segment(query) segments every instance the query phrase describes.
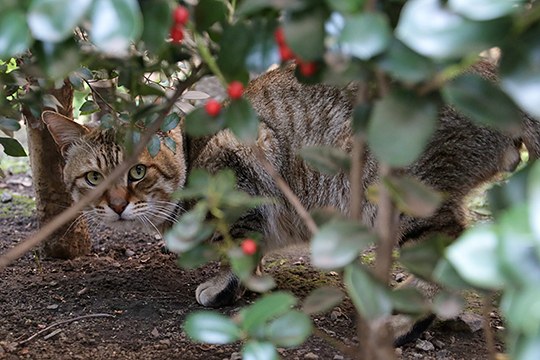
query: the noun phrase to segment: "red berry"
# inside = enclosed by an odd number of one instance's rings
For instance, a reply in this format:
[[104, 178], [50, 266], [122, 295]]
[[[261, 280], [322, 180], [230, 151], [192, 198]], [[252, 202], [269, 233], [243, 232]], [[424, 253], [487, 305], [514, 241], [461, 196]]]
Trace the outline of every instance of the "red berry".
[[281, 46], [285, 45], [285, 37], [283, 29], [280, 27], [276, 29], [274, 33], [274, 37], [276, 41], [277, 44]]
[[282, 61], [286, 61], [294, 59], [295, 56], [291, 49], [287, 46], [285, 45], [283, 45], [279, 47], [279, 51], [280, 55]]
[[188, 22], [189, 18], [189, 12], [186, 7], [182, 6], [177, 6], [173, 13], [173, 19], [175, 23], [175, 24], [179, 24], [184, 25]]
[[244, 89], [244, 87], [242, 83], [238, 81], [232, 81], [228, 86], [227, 90], [228, 94], [231, 99], [238, 99], [242, 97]]
[[314, 75], [317, 69], [316, 68], [316, 64], [313, 62], [300, 62], [299, 65], [299, 69], [301, 74], [306, 77], [309, 77]]
[[249, 255], [253, 255], [256, 253], [257, 249], [257, 245], [255, 241], [251, 239], [244, 239], [241, 244], [241, 248], [244, 254]]
[[221, 111], [221, 103], [214, 99], [211, 99], [206, 103], [205, 108], [207, 114], [213, 117], [216, 117]]
[[184, 37], [183, 28], [180, 26], [173, 26], [170, 30], [170, 36], [173, 42], [176, 43], [181, 43]]

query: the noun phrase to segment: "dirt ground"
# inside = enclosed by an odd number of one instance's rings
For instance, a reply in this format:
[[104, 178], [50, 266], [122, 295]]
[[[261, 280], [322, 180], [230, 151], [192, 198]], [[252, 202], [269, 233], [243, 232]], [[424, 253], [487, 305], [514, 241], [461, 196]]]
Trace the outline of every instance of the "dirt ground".
[[[196, 359], [213, 360], [240, 359], [240, 343], [228, 346], [214, 346], [190, 342], [181, 328], [187, 313], [203, 308], [196, 303], [194, 296], [196, 286], [219, 269], [216, 264], [192, 271], [185, 271], [176, 266], [174, 255], [162, 253], [159, 239], [151, 235], [136, 233], [117, 233], [105, 228], [98, 228], [93, 231], [93, 250], [86, 256], [72, 260], [36, 259], [33, 254], [28, 254], [0, 273], [0, 359]], [[487, 359], [482, 330], [473, 330], [456, 320], [437, 323], [417, 341], [395, 350], [401, 359]], [[27, 176], [19, 175], [0, 179], [0, 254], [15, 245], [37, 230], [37, 221], [32, 211], [31, 190]], [[322, 274], [310, 268], [306, 251], [301, 249], [281, 255], [271, 255], [264, 270], [276, 276], [279, 289], [290, 291], [301, 298], [322, 283], [339, 281], [337, 275], [330, 273]], [[353, 307], [348, 300], [327, 314], [314, 317], [314, 324], [325, 336], [351, 345], [357, 342]], [[283, 359], [349, 359], [320, 337], [313, 336], [299, 348], [278, 350]], [[256, 299], [256, 294], [248, 294], [237, 306], [220, 309], [226, 315], [236, 314], [240, 307]], [[490, 323], [497, 337], [502, 335], [501, 321], [494, 313]], [[479, 302], [472, 299], [466, 310], [479, 313]], [[502, 350], [502, 343], [497, 343], [498, 351]], [[403, 276], [395, 272], [394, 277]]]

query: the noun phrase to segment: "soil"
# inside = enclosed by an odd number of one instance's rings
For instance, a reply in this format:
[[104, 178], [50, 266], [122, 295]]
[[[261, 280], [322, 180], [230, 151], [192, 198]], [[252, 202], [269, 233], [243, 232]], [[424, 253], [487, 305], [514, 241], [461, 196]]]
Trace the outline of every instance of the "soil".
[[[105, 228], [95, 228], [93, 232], [93, 250], [86, 256], [67, 261], [38, 258], [35, 253], [27, 254], [0, 273], [0, 359], [195, 359], [213, 360], [240, 359], [241, 344], [218, 346], [192, 343], [181, 328], [187, 313], [204, 308], [196, 303], [194, 296], [196, 286], [218, 271], [218, 264], [212, 264], [196, 270], [186, 271], [176, 266], [174, 255], [163, 253], [160, 240], [154, 236], [137, 232], [121, 233]], [[474, 330], [455, 321], [439, 321], [417, 341], [396, 349], [399, 359], [488, 359], [482, 330]], [[12, 199], [0, 204], [0, 254], [16, 245], [37, 230], [37, 221], [31, 207], [32, 190], [23, 174], [0, 179], [0, 192], [14, 194]], [[336, 283], [339, 275], [332, 273], [321, 273], [312, 269], [305, 249], [295, 249], [281, 254], [271, 255], [266, 262], [265, 271], [275, 276], [279, 288], [303, 297], [323, 283]], [[349, 345], [357, 344], [354, 309], [348, 300], [326, 314], [315, 316], [313, 322], [319, 333]], [[301, 347], [290, 349], [279, 349], [282, 359], [350, 359], [319, 336], [312, 336]], [[234, 315], [241, 307], [254, 301], [258, 295], [250, 293], [235, 306], [219, 309], [225, 315]], [[502, 333], [501, 320], [495, 313], [489, 322], [498, 339]], [[470, 312], [480, 312], [478, 299], [472, 296], [466, 309]], [[403, 275], [397, 269], [393, 277], [398, 278]], [[502, 344], [497, 342], [497, 350], [502, 352]], [[3, 195], [5, 201], [10, 195]]]

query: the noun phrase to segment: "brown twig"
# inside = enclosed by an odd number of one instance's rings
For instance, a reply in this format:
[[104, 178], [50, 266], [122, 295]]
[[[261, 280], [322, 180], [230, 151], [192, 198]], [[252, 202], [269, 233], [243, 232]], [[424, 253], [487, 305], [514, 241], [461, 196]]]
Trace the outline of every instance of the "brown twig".
[[497, 351], [495, 347], [495, 342], [493, 333], [490, 324], [490, 314], [492, 309], [491, 300], [491, 296], [485, 295], [483, 301], [483, 310], [484, 324], [483, 329], [484, 327], [484, 334], [486, 342], [486, 346], [488, 353], [488, 360], [496, 360], [497, 356]]
[[267, 172], [273, 179], [278, 187], [282, 192], [304, 222], [311, 233], [314, 234], [319, 230], [315, 222], [309, 213], [287, 183], [265, 156], [261, 149], [257, 148], [254, 148], [254, 152], [256, 156], [263, 166]]
[[0, 271], [11, 263], [39, 244], [60, 227], [77, 216], [77, 214], [98, 197], [132, 166], [136, 163], [139, 155], [144, 149], [146, 145], [156, 131], [158, 131], [161, 125], [168, 113], [185, 90], [195, 82], [202, 76], [202, 65], [199, 65], [186, 80], [179, 84], [176, 91], [166, 103], [158, 118], [149, 126], [131, 155], [123, 162], [107, 177], [94, 189], [68, 209], [64, 211], [44, 226], [36, 233], [32, 235], [16, 246], [0, 256]]
[[362, 208], [365, 201], [365, 193], [363, 185], [363, 178], [365, 162], [365, 141], [363, 136], [355, 135], [353, 141], [350, 176], [351, 197], [350, 204], [350, 218], [357, 221], [362, 221]]
[[32, 340], [55, 327], [73, 322], [89, 318], [108, 317], [113, 317], [114, 319], [114, 316], [110, 314], [98, 313], [96, 314], [92, 314], [84, 315], [73, 318], [60, 321], [54, 323], [37, 332], [31, 336], [24, 340], [18, 343], [19, 346], [31, 341]]

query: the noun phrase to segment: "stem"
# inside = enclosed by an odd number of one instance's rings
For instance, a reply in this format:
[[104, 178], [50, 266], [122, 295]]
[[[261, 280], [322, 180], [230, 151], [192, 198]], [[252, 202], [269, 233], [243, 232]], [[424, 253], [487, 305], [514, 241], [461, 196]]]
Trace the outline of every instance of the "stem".
[[0, 256], [0, 272], [11, 263], [39, 244], [60, 227], [77, 216], [86, 206], [99, 197], [121, 176], [131, 167], [136, 164], [138, 158], [155, 132], [159, 130], [165, 118], [184, 91], [199, 79], [202, 73], [202, 66], [198, 66], [186, 80], [178, 85], [177, 89], [171, 98], [166, 102], [164, 107], [159, 116], [147, 129], [131, 155], [125, 160], [107, 177], [95, 188], [80, 200], [61, 213], [44, 226], [36, 233], [30, 236], [16, 246]]
[[210, 70], [215, 75], [216, 75], [224, 87], [228, 86], [227, 85], [227, 81], [224, 76], [217, 64], [208, 47], [205, 43], [202, 36], [195, 32], [193, 32], [193, 35], [199, 54]]
[[496, 360], [497, 356], [497, 352], [495, 346], [495, 342], [493, 333], [490, 324], [490, 313], [492, 309], [491, 300], [491, 296], [486, 295], [483, 300], [483, 306], [484, 328], [484, 334], [486, 342], [486, 346], [488, 353], [488, 360]]

